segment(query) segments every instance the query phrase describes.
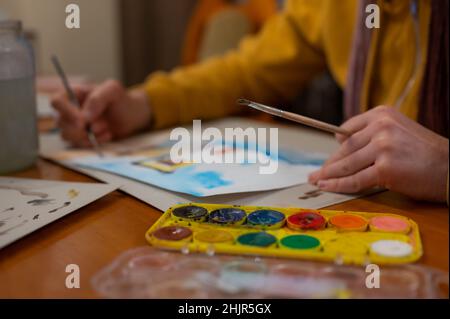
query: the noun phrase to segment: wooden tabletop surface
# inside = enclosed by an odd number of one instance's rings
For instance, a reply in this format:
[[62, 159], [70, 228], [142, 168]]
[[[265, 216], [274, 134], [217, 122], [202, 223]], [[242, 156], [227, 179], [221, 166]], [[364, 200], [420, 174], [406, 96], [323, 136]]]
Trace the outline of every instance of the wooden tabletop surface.
[[[116, 191], [108, 195], [0, 250], [0, 298], [93, 298], [98, 297], [92, 289], [90, 281], [93, 275], [120, 254], [129, 249], [146, 245], [144, 233], [161, 215], [160, 211], [120, 191]], [[404, 196], [389, 191], [327, 207], [331, 209], [392, 213], [404, 215], [416, 221], [420, 228], [423, 244], [424, 254], [419, 263], [449, 272], [449, 211], [446, 205], [414, 201]], [[44, 160], [39, 159], [35, 167], [10, 176], [78, 182], [93, 182], [91, 178]], [[80, 268], [81, 287], [77, 289], [68, 289], [65, 285], [67, 273], [65, 272], [67, 264], [77, 264]]]

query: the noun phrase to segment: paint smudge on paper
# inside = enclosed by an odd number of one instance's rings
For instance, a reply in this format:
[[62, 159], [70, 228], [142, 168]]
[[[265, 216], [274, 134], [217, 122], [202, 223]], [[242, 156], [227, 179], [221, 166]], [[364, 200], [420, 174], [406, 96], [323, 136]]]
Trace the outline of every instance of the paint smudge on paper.
[[21, 222], [21, 223], [9, 228], [5, 230], [0, 232], [0, 236], [2, 236], [6, 234], [10, 231], [14, 229], [18, 228], [22, 226], [28, 222], [28, 220], [25, 220]]
[[52, 210], [51, 210], [47, 213], [55, 213], [57, 211], [70, 205], [72, 203], [69, 201], [67, 202], [66, 202], [61, 206]]
[[35, 199], [27, 202], [27, 204], [29, 204], [33, 206], [42, 206], [50, 204], [55, 200], [53, 199]]
[[1, 228], [8, 224], [7, 221], [11, 220], [12, 217], [10, 217], [0, 220], [0, 228]]
[[25, 196], [36, 196], [42, 198], [47, 198], [48, 196], [48, 194], [47, 193], [32, 191], [28, 189], [22, 187], [14, 186], [10, 186], [0, 185], [0, 189], [13, 190], [17, 191], [21, 194]]
[[70, 199], [72, 199], [78, 196], [79, 195], [79, 191], [78, 191], [74, 189], [70, 189], [67, 194]]
[[314, 198], [319, 196], [323, 194], [321, 190], [319, 189], [315, 189], [310, 191], [304, 193], [304, 194], [299, 197], [299, 199], [304, 200], [306, 200], [310, 198]]
[[11, 211], [15, 210], [14, 209], [14, 207], [9, 207], [11, 208], [7, 208], [2, 211], [1, 212], [1, 213]]
[[232, 183], [233, 182], [222, 179], [221, 174], [217, 172], [211, 171], [207, 171], [205, 172], [201, 172], [194, 175], [194, 178], [200, 182], [204, 188], [211, 189], [232, 184]]

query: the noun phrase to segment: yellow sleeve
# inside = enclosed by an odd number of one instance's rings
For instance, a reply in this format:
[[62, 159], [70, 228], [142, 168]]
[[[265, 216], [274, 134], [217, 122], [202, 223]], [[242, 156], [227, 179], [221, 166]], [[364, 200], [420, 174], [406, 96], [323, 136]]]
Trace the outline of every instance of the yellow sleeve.
[[235, 113], [239, 110], [235, 104], [236, 98], [243, 97], [265, 103], [270, 103], [286, 101], [294, 97], [309, 79], [325, 68], [325, 60], [321, 44], [322, 0], [290, 0], [282, 12], [269, 20], [259, 34], [243, 40], [238, 49], [218, 58], [212, 58], [197, 65], [179, 68], [169, 73], [157, 72], [149, 76], [142, 86], [149, 96], [153, 117], [153, 128], [160, 128], [189, 122], [193, 119], [211, 119]]

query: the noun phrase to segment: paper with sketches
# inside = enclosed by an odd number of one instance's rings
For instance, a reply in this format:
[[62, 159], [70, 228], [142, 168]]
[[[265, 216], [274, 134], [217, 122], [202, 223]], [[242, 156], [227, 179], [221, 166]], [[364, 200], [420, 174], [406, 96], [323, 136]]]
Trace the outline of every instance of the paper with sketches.
[[117, 188], [110, 184], [88, 183], [79, 183], [61, 182], [42, 180], [18, 178], [0, 177], [0, 249], [30, 233], [86, 205], [111, 192]]

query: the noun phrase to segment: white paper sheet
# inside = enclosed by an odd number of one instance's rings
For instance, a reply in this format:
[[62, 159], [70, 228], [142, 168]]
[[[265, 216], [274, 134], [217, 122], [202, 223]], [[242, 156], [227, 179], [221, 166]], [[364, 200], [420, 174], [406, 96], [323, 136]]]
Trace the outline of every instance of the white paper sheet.
[[115, 190], [117, 187], [112, 184], [86, 183], [75, 183], [32, 179], [0, 177], [0, 249], [30, 233], [86, 205]]

